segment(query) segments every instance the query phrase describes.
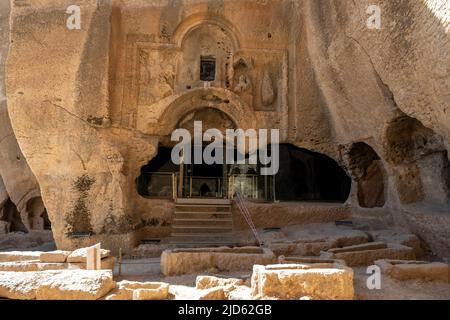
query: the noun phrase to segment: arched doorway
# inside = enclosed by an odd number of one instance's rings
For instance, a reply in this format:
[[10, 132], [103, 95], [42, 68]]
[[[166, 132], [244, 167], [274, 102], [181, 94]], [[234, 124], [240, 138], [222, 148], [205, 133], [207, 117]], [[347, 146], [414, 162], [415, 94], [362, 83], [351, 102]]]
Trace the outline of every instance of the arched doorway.
[[[190, 151], [191, 161], [178, 164], [171, 159], [173, 149], [178, 142], [171, 141], [170, 135], [161, 139], [158, 154], [146, 165], [141, 168], [141, 174], [137, 179], [137, 188], [140, 195], [145, 197], [168, 198], [231, 198], [235, 192], [239, 192], [245, 197], [254, 199], [269, 200], [274, 199], [273, 192], [272, 177], [262, 177], [260, 173], [261, 165], [248, 164], [248, 149], [241, 153], [235, 148], [227, 149], [225, 141], [230, 138], [226, 135], [227, 130], [235, 131], [239, 129], [233, 120], [226, 113], [214, 108], [206, 107], [189, 112], [178, 121], [175, 129], [183, 129], [188, 132], [191, 138]], [[209, 143], [215, 141], [214, 137], [208, 142], [200, 141], [200, 146], [194, 137], [197, 130], [194, 126], [194, 122], [201, 122], [201, 136], [203, 137], [206, 131], [212, 129], [219, 131], [223, 136], [223, 148], [220, 162], [208, 163], [204, 162], [204, 156], [209, 147]], [[227, 163], [229, 149], [233, 153], [234, 163]], [[202, 156], [200, 162], [195, 161], [194, 152], [200, 152]], [[245, 164], [237, 164], [237, 158], [245, 159]], [[248, 138], [245, 138], [245, 143], [248, 148]], [[210, 153], [215, 156], [214, 152]]]
[[352, 145], [348, 155], [349, 157], [349, 168], [354, 179], [358, 185], [357, 195], [359, 207], [367, 208], [383, 207], [386, 201], [385, 196], [385, 170], [381, 160], [377, 153], [368, 144], [361, 142], [359, 142]]
[[442, 137], [437, 134], [431, 129], [426, 127], [418, 120], [409, 116], [403, 115], [390, 123], [387, 129], [385, 138], [386, 158], [393, 166], [396, 185], [401, 203], [405, 204], [426, 203], [436, 206], [444, 206], [446, 209], [450, 203], [450, 164], [447, 151]]
[[333, 202], [346, 202], [350, 192], [351, 180], [340, 166], [332, 159], [325, 155], [296, 147], [289, 144], [282, 144], [280, 147], [280, 169], [276, 177], [275, 187], [276, 199], [283, 201], [310, 201]]

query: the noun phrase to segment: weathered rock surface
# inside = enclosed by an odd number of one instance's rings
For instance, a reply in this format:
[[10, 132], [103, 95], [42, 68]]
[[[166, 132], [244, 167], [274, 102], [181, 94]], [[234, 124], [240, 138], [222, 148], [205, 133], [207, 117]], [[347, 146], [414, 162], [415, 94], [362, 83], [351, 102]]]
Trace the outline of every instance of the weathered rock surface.
[[376, 260], [385, 259], [410, 260], [415, 260], [414, 250], [412, 248], [396, 244], [386, 244], [380, 242], [376, 243], [373, 243], [342, 248], [332, 249], [322, 254], [322, 256], [345, 260], [344, 261], [349, 267], [366, 265], [365, 266], [373, 265]]
[[208, 289], [216, 287], [222, 287], [230, 285], [241, 286], [239, 285], [244, 285], [246, 281], [244, 279], [226, 278], [222, 278], [211, 276], [198, 276], [196, 279], [196, 288], [199, 289]]
[[427, 281], [436, 281], [449, 282], [450, 268], [448, 264], [436, 262], [415, 261], [399, 260], [391, 260], [388, 259], [384, 260], [378, 260], [374, 263], [379, 266], [384, 274], [399, 280], [414, 280], [412, 279]]
[[[116, 260], [115, 257], [109, 256], [110, 257], [102, 258], [101, 261], [101, 270], [110, 270], [114, 271], [115, 263]], [[86, 269], [87, 267], [86, 263], [79, 263], [81, 262], [75, 263], [72, 262], [68, 263], [68, 268], [73, 269]]]
[[28, 261], [35, 260], [39, 261], [39, 257], [44, 252], [34, 251], [11, 251], [9, 252], [0, 252], [0, 262], [7, 262], [24, 261]]
[[34, 261], [27, 261], [5, 262], [0, 262], [0, 271], [8, 271], [23, 272], [34, 271], [55, 270], [59, 270], [68, 269], [69, 265], [66, 263], [47, 263], [39, 262], [39, 260]]
[[321, 300], [333, 300], [354, 299], [353, 276], [353, 270], [347, 267], [335, 268], [316, 268], [304, 265], [292, 264], [285, 265], [271, 265], [265, 266], [255, 265], [253, 270], [252, 281], [252, 293], [254, 297], [262, 299], [293, 299], [297, 300], [304, 297]]
[[115, 287], [115, 283], [113, 280], [111, 271], [71, 270], [60, 270], [58, 271], [20, 272], [0, 272], [0, 297], [12, 299], [27, 300], [33, 299], [44, 300], [94, 300], [102, 297]]
[[256, 247], [228, 248], [205, 248], [165, 250], [161, 257], [161, 270], [164, 275], [176, 275], [193, 273], [201, 271], [213, 270], [220, 271], [251, 271], [254, 264], [269, 264], [275, 262], [275, 257], [272, 251]]
[[123, 280], [125, 281], [118, 282], [115, 290], [110, 293], [105, 299], [108, 300], [164, 300], [169, 298], [169, 284], [160, 282], [141, 282], [129, 281]]
[[[67, 258], [67, 262], [72, 263], [86, 263], [87, 252], [89, 248], [81, 248], [75, 250], [71, 252]], [[105, 258], [109, 256], [110, 256], [111, 252], [109, 250], [101, 249], [100, 250], [101, 258]]]
[[55, 263], [62, 263], [66, 262], [67, 258], [71, 253], [72, 252], [68, 251], [56, 250], [58, 251], [45, 252], [41, 253], [39, 257], [40, 262]]

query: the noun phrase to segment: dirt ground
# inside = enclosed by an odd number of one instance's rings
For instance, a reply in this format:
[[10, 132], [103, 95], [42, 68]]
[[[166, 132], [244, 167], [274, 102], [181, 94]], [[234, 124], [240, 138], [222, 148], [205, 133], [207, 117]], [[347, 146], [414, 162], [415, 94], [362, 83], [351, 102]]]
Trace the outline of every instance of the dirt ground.
[[[161, 273], [160, 264], [160, 258], [135, 257], [135, 258], [124, 258], [119, 275], [119, 264], [116, 263], [114, 273], [116, 281], [126, 280], [137, 281], [159, 281], [171, 284], [170, 291], [174, 298], [180, 300], [196, 300], [202, 292], [194, 288], [197, 275], [212, 275], [217, 277], [250, 279], [251, 271], [245, 272], [223, 273], [208, 272], [187, 275], [166, 277]], [[354, 283], [356, 299], [363, 300], [426, 300], [431, 299], [450, 300], [450, 284], [437, 282], [407, 281], [398, 281], [382, 275], [380, 290], [368, 290], [366, 283], [369, 276], [365, 267], [354, 268]], [[47, 231], [25, 233], [12, 233], [0, 236], [0, 251], [51, 251], [56, 249], [51, 233]], [[265, 241], [282, 240], [332, 238], [350, 234], [347, 228], [341, 228], [328, 224], [308, 226], [284, 228], [278, 232], [271, 232], [263, 235]], [[251, 299], [250, 287], [242, 287], [233, 295], [233, 299]], [[241, 234], [241, 238], [251, 236], [247, 234]]]
[[[450, 300], [450, 283], [410, 281], [398, 281], [382, 275], [380, 290], [369, 290], [366, 285], [366, 281], [369, 276], [366, 272], [366, 268], [362, 267], [358, 268], [354, 268], [354, 282], [356, 299], [361, 300]], [[228, 273], [206, 273], [166, 277], [160, 272], [159, 258], [153, 258], [149, 259], [142, 259], [124, 260], [122, 265], [121, 276], [118, 275], [119, 269], [116, 265], [115, 274], [118, 281], [122, 280], [141, 281], [159, 281], [166, 282], [171, 284], [171, 292], [178, 300], [196, 300], [199, 294], [195, 289], [195, 280], [198, 275], [211, 275], [220, 277], [249, 278], [252, 274], [248, 272]], [[239, 292], [236, 296], [241, 299], [250, 299], [250, 287], [249, 290]]]

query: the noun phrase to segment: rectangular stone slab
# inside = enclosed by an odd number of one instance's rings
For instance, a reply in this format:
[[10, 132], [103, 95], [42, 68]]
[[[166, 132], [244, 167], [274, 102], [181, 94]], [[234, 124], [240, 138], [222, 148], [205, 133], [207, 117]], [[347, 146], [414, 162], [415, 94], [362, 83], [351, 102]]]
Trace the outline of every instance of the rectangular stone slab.
[[376, 260], [385, 259], [415, 260], [415, 254], [413, 249], [409, 247], [394, 244], [390, 244], [387, 248], [367, 250], [355, 251], [342, 252], [336, 253], [331, 253], [332, 258], [344, 260], [348, 266], [352, 267], [355, 266], [366, 266], [373, 265]]
[[262, 253], [247, 253], [241, 248], [237, 248], [234, 252], [233, 248], [207, 248], [197, 248], [190, 250], [167, 250], [162, 253], [161, 258], [161, 270], [164, 275], [176, 275], [187, 274], [210, 270], [225, 271], [251, 271], [254, 264], [269, 264], [275, 262], [275, 256], [271, 250], [267, 249], [257, 249]]
[[371, 242], [373, 243], [368, 243], [357, 245], [340, 248], [335, 248], [328, 250], [328, 252], [335, 253], [352, 252], [357, 251], [372, 250], [379, 249], [383, 249], [387, 248], [387, 244], [383, 242]]
[[386, 274], [393, 278], [400, 280], [409, 280], [416, 279], [426, 281], [436, 281], [449, 282], [449, 266], [444, 263], [435, 262], [413, 261], [391, 260], [378, 260], [374, 263], [379, 266], [384, 274]]
[[273, 298], [291, 300], [296, 300], [307, 297], [312, 299], [323, 300], [349, 300], [354, 298], [353, 277], [353, 270], [347, 267], [335, 268], [316, 268], [303, 265], [289, 264], [285, 265], [270, 265], [266, 266], [254, 265], [251, 283], [253, 297], [257, 299], [268, 299]]
[[22, 261], [26, 261], [39, 260], [40, 255], [44, 252], [36, 251], [13, 251], [9, 252], [0, 252], [0, 262], [5, 262]]

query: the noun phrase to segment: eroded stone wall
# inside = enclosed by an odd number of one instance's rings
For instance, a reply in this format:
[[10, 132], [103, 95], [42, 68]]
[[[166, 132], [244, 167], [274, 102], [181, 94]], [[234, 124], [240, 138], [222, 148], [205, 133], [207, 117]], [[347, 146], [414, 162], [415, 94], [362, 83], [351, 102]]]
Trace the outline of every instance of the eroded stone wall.
[[[439, 1], [379, 1], [382, 12], [382, 30], [368, 30], [366, 25], [368, 1], [282, 0], [273, 1], [191, 0], [161, 1], [106, 1], [85, 0], [80, 3], [82, 18], [81, 30], [68, 30], [66, 8], [73, 3], [63, 0], [29, 1], [27, 6], [13, 5], [11, 17], [11, 45], [7, 67], [7, 89], [9, 113], [17, 140], [39, 183], [59, 248], [73, 248], [97, 241], [114, 250], [122, 247], [127, 251], [145, 237], [162, 237], [168, 234], [173, 206], [166, 201], [145, 199], [138, 195], [135, 183], [141, 167], [153, 158], [170, 133], [184, 116], [204, 107], [221, 110], [240, 128], [281, 128], [282, 142], [323, 153], [335, 159], [354, 179], [349, 203], [355, 216], [376, 219], [388, 225], [395, 224], [408, 227], [427, 240], [435, 251], [443, 255], [450, 251], [448, 233], [449, 222], [446, 174], [450, 134], [448, 106], [448, 13]], [[405, 116], [432, 130], [430, 135], [415, 134], [404, 138], [421, 155], [400, 165], [390, 157], [389, 128]], [[375, 164], [362, 164], [364, 179], [353, 172], [348, 154], [356, 142], [365, 142], [377, 156]], [[215, 56], [218, 67], [217, 77], [210, 88], [204, 88], [198, 73], [198, 56]], [[363, 209], [358, 201], [358, 178], [367, 185], [377, 182], [376, 199], [365, 199]], [[439, 197], [434, 196], [430, 176], [442, 171]], [[432, 152], [421, 154], [421, 141], [428, 145], [439, 140]], [[414, 184], [412, 201], [402, 184]], [[273, 219], [269, 212], [257, 218], [269, 221]]]

